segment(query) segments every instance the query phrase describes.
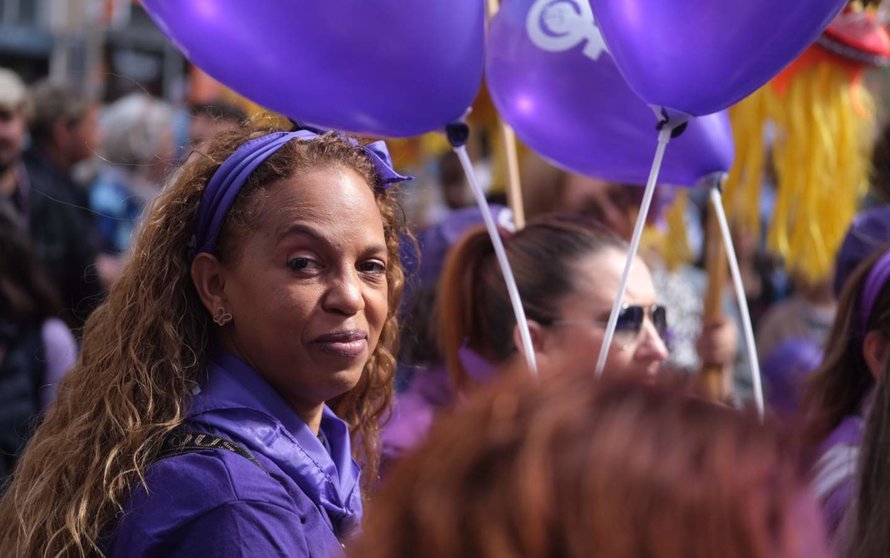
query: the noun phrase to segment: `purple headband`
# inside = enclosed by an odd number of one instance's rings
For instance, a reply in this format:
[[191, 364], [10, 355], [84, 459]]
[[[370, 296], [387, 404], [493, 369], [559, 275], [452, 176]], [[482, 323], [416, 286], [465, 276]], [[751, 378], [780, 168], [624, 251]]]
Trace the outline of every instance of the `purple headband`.
[[[250, 176], [260, 165], [291, 140], [310, 140], [320, 136], [314, 132], [306, 129], [291, 132], [277, 132], [247, 141], [225, 160], [216, 171], [205, 188], [198, 210], [192, 237], [189, 243], [189, 259], [202, 252], [213, 253], [216, 248], [218, 236], [223, 222], [242, 187]], [[374, 165], [380, 177], [383, 191], [395, 183], [412, 179], [393, 170], [391, 158], [384, 142], [378, 141], [373, 143], [361, 146]], [[350, 143], [359, 147], [358, 142], [349, 138]]]
[[861, 327], [863, 332], [866, 332], [871, 313], [878, 297], [883, 288], [890, 279], [890, 250], [887, 250], [879, 260], [874, 265], [870, 271], [866, 279], [861, 300]]

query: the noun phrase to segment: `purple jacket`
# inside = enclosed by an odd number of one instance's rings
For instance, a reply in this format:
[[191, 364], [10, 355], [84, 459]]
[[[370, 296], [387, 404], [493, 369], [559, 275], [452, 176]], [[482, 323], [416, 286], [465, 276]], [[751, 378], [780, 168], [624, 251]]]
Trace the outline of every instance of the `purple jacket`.
[[244, 457], [225, 450], [206, 450], [162, 459], [153, 464], [146, 473], [147, 492], [141, 484], [136, 486], [106, 549], [109, 556], [223, 557], [261, 556], [324, 557], [343, 556], [341, 541], [357, 531], [362, 512], [358, 467], [352, 459], [348, 427], [325, 406], [321, 428], [330, 448], [330, 453], [280, 395], [250, 367], [229, 353], [217, 353], [208, 364], [208, 379], [192, 401], [186, 429], [212, 433], [236, 442], [253, 454], [261, 467]]
[[389, 421], [382, 430], [382, 462], [381, 470], [384, 474], [391, 466], [425, 440], [437, 414], [451, 403], [454, 397], [447, 369], [443, 364], [419, 370], [412, 379], [406, 391], [398, 395]]

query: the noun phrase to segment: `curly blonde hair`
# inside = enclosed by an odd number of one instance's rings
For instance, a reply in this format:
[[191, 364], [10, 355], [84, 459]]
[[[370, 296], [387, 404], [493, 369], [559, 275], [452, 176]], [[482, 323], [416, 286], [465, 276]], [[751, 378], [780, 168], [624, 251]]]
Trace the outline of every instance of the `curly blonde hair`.
[[[258, 120], [249, 126], [220, 136], [204, 156], [194, 153], [172, 177], [146, 217], [127, 267], [102, 304], [86, 323], [81, 359], [60, 385], [57, 400], [33, 436], [0, 503], [0, 556], [84, 556], [102, 552], [101, 542], [121, 512], [132, 486], [141, 481], [165, 437], [187, 418], [189, 390], [203, 377], [211, 322], [191, 280], [187, 247], [204, 187], [222, 162], [245, 141], [276, 130]], [[380, 176], [364, 151], [331, 132], [311, 141], [290, 141], [250, 176], [220, 232], [220, 256], [236, 254], [243, 229], [253, 227], [247, 218], [265, 190], [296, 173], [326, 165], [351, 168], [373, 186], [384, 224], [389, 261], [387, 268], [389, 312], [379, 341], [356, 388], [329, 403], [348, 424], [356, 442], [355, 456], [364, 466], [366, 484], [376, 477], [379, 422], [391, 404], [398, 327], [395, 315], [405, 279], [399, 261], [399, 241], [405, 222], [393, 194], [380, 189]]]

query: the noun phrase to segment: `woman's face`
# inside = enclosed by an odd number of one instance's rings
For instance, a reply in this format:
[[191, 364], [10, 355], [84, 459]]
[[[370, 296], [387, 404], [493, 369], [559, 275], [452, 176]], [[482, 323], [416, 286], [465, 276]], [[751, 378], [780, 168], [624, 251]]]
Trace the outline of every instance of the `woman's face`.
[[[575, 267], [575, 290], [563, 299], [558, 306], [560, 323], [548, 328], [549, 334], [554, 336], [555, 354], [560, 356], [554, 363], [562, 370], [587, 370], [594, 372], [612, 305], [617, 295], [621, 276], [626, 260], [626, 254], [616, 249], [607, 249], [579, 261]], [[606, 363], [605, 371], [617, 370], [653, 379], [662, 361], [668, 357], [668, 351], [648, 314], [638, 334], [623, 332], [613, 340]], [[656, 294], [650, 273], [646, 265], [638, 257], [631, 270], [623, 303], [627, 305], [637, 305], [647, 308], [656, 304]]]
[[371, 187], [353, 170], [324, 168], [311, 171], [273, 186], [259, 209], [259, 226], [242, 241], [239, 258], [229, 268], [223, 263], [221, 276], [232, 322], [225, 334], [231, 349], [252, 365], [297, 408], [311, 408], [352, 389], [360, 379], [364, 367], [377, 344], [387, 315], [388, 305], [386, 268], [389, 264], [383, 223]]

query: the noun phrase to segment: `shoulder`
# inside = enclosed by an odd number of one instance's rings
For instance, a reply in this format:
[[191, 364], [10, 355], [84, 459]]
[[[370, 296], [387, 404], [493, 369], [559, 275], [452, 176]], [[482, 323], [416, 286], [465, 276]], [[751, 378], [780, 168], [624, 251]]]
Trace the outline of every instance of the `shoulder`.
[[37, 195], [32, 196], [34, 204], [48, 201], [45, 196], [49, 195], [55, 197], [60, 196], [64, 196], [66, 193], [62, 187], [60, 178], [42, 154], [31, 149], [27, 151], [23, 159], [32, 191]]
[[824, 501], [838, 490], [848, 488], [851, 495], [860, 451], [860, 447], [864, 429], [864, 422], [860, 417], [848, 416], [840, 423], [820, 447], [818, 456], [812, 470], [812, 488], [819, 499]]
[[[161, 459], [151, 465], [146, 474], [146, 503], [169, 505], [175, 504], [187, 509], [193, 501], [197, 511], [228, 502], [255, 500], [259, 497], [277, 505], [288, 508], [291, 501], [283, 487], [262, 468], [244, 457], [225, 450], [205, 450]], [[192, 497], [200, 495], [200, 503]]]
[[[245, 457], [224, 450], [208, 450], [162, 459], [148, 468], [145, 485], [136, 485], [115, 533], [112, 555], [133, 555], [145, 552], [172, 555], [188, 555], [216, 547], [254, 545], [244, 555], [257, 553], [275, 555], [281, 545], [299, 546], [305, 544], [299, 527], [304, 520], [282, 485]], [[230, 548], [226, 555], [241, 556]], [[216, 556], [219, 552], [211, 552], [208, 556]], [[181, 545], [189, 544], [187, 552]], [[228, 540], [236, 534], [238, 539]]]

